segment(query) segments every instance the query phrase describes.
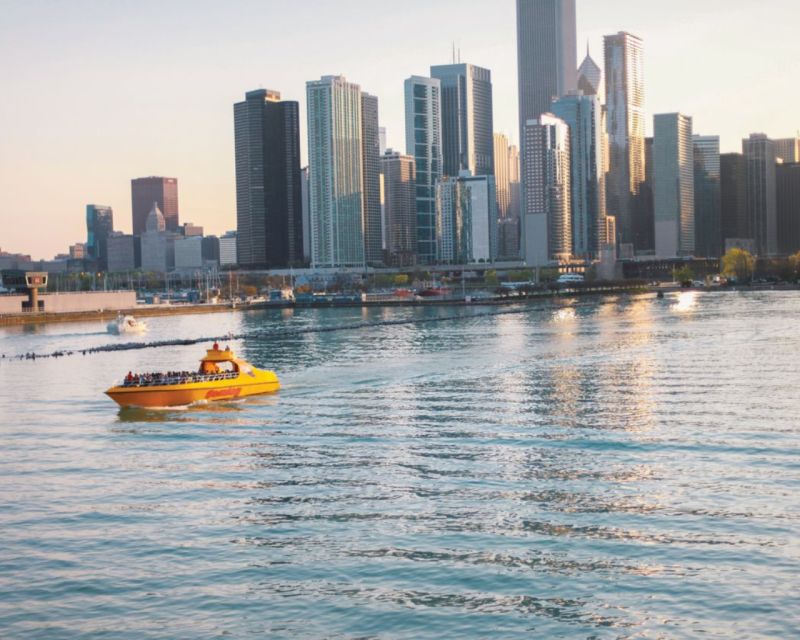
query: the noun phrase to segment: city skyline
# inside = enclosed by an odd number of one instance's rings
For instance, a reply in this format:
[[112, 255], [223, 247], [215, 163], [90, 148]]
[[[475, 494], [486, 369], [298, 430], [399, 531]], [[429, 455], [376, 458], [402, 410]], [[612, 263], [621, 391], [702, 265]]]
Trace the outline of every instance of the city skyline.
[[[36, 7], [18, 2], [3, 2], [5, 20], [0, 30], [1, 71], [10, 97], [0, 105], [0, 117], [16, 126], [0, 131], [0, 222], [5, 223], [0, 248], [47, 257], [84, 238], [82, 214], [87, 203], [102, 202], [114, 208], [120, 230], [130, 232], [130, 179], [146, 175], [175, 176], [181, 184], [181, 219], [191, 219], [217, 235], [236, 227], [235, 178], [230, 107], [245, 91], [261, 86], [278, 89], [286, 100], [300, 100], [303, 164], [307, 164], [305, 81], [341, 72], [378, 96], [390, 148], [404, 149], [403, 80], [413, 74], [425, 75], [430, 66], [451, 63], [453, 40], [463, 61], [490, 69], [494, 88], [494, 129], [518, 143], [517, 120], [515, 5], [510, 1], [478, 22], [458, 3], [446, 0], [427, 10], [425, 25], [413, 19], [424, 4], [415, 0], [397, 8], [383, 9], [356, 51], [345, 45], [359, 28], [346, 23], [345, 16], [368, 3], [351, 0], [336, 8], [321, 4], [312, 13], [268, 2], [254, 8], [246, 1], [225, 6], [211, 2], [164, 6], [144, 1], [130, 14], [95, 1], [85, 0], [66, 7]], [[800, 10], [775, 2], [759, 8], [759, 21], [753, 21], [744, 2], [709, 1], [701, 8], [680, 0], [667, 7], [635, 7], [630, 1], [610, 0], [601, 7], [578, 0], [578, 60], [582, 60], [587, 40], [593, 57], [602, 66], [602, 36], [626, 29], [645, 40], [646, 128], [652, 134], [652, 114], [679, 111], [692, 116], [697, 130], [720, 136], [722, 151], [741, 151], [741, 140], [758, 131], [777, 139], [794, 135], [798, 125], [789, 109], [765, 110], [763, 104], [789, 105], [800, 91], [784, 81], [794, 59], [790, 29]], [[413, 23], [417, 30], [411, 50], [390, 33], [410, 33], [402, 26]], [[59, 105], [29, 100], [45, 84]], [[20, 216], [33, 222], [40, 233], [34, 237], [11, 222]], [[284, 65], [287, 47], [304, 53]], [[267, 24], [276, 37], [264, 39], [262, 26]], [[363, 47], [374, 47], [375, 56], [363, 56]], [[43, 175], [49, 188], [40, 188]], [[152, 20], [156, 10], [162, 22]], [[731, 100], [741, 108], [729, 109]]]

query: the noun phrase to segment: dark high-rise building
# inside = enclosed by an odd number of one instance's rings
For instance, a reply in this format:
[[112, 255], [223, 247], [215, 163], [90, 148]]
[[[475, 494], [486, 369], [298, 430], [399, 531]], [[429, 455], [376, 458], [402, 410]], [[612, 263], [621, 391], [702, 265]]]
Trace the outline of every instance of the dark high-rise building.
[[441, 110], [443, 169], [444, 175], [456, 177], [464, 170], [469, 170], [473, 176], [494, 175], [493, 108], [491, 74], [489, 70], [469, 64], [457, 64], [431, 66], [431, 77], [441, 81]]
[[365, 259], [368, 264], [381, 263], [383, 258], [380, 192], [380, 177], [381, 169], [379, 113], [378, 98], [363, 92], [361, 96], [362, 114], [362, 131], [364, 222], [364, 251]]
[[108, 240], [114, 231], [113, 212], [112, 207], [89, 204], [86, 208], [86, 220], [87, 230], [86, 257], [91, 260], [95, 261], [99, 270], [104, 271], [108, 270], [109, 245]]
[[562, 96], [577, 88], [576, 0], [516, 0], [517, 18], [518, 78], [519, 100], [520, 137], [523, 141], [526, 123], [549, 111], [552, 100]]
[[778, 241], [776, 195], [776, 150], [774, 142], [764, 134], [753, 134], [742, 142], [746, 166], [747, 182], [747, 212], [755, 243], [755, 250], [761, 258], [778, 254]]
[[277, 268], [303, 264], [302, 212], [300, 166], [299, 103], [292, 101], [280, 101], [280, 92], [261, 89], [247, 92], [245, 101], [234, 105], [237, 198], [237, 264], [250, 268]]
[[147, 218], [155, 202], [163, 215], [168, 231], [177, 232], [180, 226], [179, 219], [178, 188], [177, 178], [147, 177], [132, 180], [132, 209], [133, 235], [140, 235], [145, 231]]
[[693, 139], [694, 151], [695, 235], [696, 246], [695, 253], [696, 257], [715, 258], [721, 257], [723, 248], [720, 216], [720, 136], [707, 136], [695, 135]]
[[778, 245], [779, 252], [784, 255], [793, 255], [800, 250], [800, 164], [792, 163], [788, 164], [778, 164], [776, 168], [777, 199]]
[[384, 183], [385, 237], [387, 264], [397, 267], [412, 266], [416, 264], [417, 234], [416, 183], [415, 159], [411, 156], [403, 155], [388, 149], [381, 159], [381, 169]]
[[747, 214], [747, 172], [744, 154], [732, 153], [720, 155], [721, 227], [721, 243], [723, 252], [727, 240], [735, 240], [752, 239], [753, 237]]

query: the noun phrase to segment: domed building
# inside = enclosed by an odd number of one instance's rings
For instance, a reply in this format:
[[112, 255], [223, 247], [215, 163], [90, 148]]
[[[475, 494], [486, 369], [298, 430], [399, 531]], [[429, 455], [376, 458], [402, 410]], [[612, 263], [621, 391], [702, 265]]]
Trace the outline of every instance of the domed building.
[[146, 220], [145, 231], [141, 236], [141, 269], [146, 272], [166, 273], [174, 268], [175, 252], [175, 234], [166, 231], [166, 222], [163, 214], [155, 202]]

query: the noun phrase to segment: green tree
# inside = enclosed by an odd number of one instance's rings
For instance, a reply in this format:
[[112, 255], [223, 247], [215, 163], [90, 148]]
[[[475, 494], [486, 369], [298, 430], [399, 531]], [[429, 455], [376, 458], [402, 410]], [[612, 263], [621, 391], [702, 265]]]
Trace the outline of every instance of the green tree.
[[800, 277], [800, 252], [798, 252], [788, 258], [789, 265], [792, 272], [792, 276], [795, 281]]
[[484, 280], [485, 284], [491, 286], [497, 286], [499, 283], [499, 279], [496, 270], [490, 270], [485, 273]]
[[675, 271], [675, 278], [676, 282], [683, 283], [689, 283], [693, 281], [694, 277], [694, 273], [692, 269], [687, 265]]
[[405, 286], [409, 284], [410, 279], [408, 275], [404, 274], [399, 274], [394, 277], [394, 284], [397, 286]]
[[755, 266], [755, 259], [748, 251], [737, 248], [733, 248], [726, 253], [722, 260], [723, 269], [723, 273], [726, 277], [735, 278], [740, 282], [751, 281]]

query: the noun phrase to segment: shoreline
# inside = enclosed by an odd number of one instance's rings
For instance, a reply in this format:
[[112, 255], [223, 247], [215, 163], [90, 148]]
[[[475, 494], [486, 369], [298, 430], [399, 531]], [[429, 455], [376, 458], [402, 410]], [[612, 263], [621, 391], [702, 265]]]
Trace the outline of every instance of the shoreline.
[[[626, 293], [671, 293], [690, 290], [672, 286], [656, 287], [637, 284], [627, 285], [610, 285], [560, 291], [544, 291], [521, 295], [470, 300], [468, 303], [465, 299], [395, 300], [351, 302], [306, 302], [245, 304], [234, 306], [230, 304], [211, 304], [160, 306], [141, 305], [134, 308], [121, 310], [100, 310], [62, 313], [22, 314], [12, 314], [0, 316], [0, 327], [99, 321], [115, 319], [119, 314], [146, 318], [187, 315], [200, 315], [220, 313], [291, 309], [344, 308], [389, 308], [438, 306], [451, 307], [497, 307], [545, 299], [569, 297], [599, 296]], [[800, 288], [795, 285], [773, 285], [761, 287], [747, 287], [746, 291], [795, 291]], [[719, 289], [702, 289], [707, 292]], [[724, 291], [739, 290], [725, 288]]]

